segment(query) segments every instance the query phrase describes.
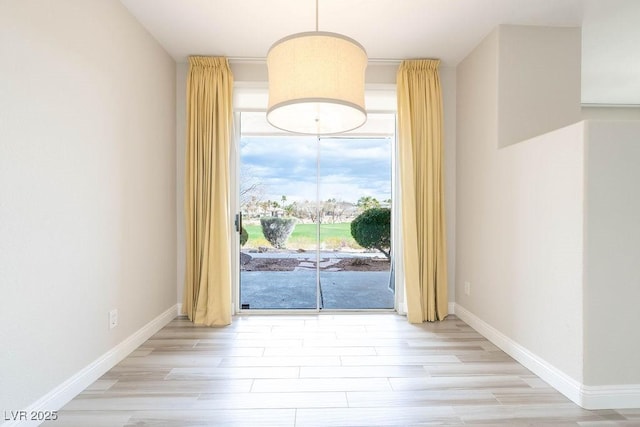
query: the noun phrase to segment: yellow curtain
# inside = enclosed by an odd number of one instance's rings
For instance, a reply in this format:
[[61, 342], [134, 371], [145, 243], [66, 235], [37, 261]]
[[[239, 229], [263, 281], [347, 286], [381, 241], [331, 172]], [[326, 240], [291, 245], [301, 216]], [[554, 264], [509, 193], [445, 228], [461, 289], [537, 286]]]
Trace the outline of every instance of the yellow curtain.
[[231, 324], [231, 295], [230, 212], [229, 157], [233, 122], [232, 101], [233, 77], [226, 58], [202, 57], [190, 57], [187, 84], [187, 127], [185, 193], [186, 251], [186, 271], [183, 310], [194, 323], [210, 326]]
[[447, 275], [443, 174], [442, 98], [438, 70], [439, 60], [408, 60], [401, 63], [397, 75], [398, 111], [398, 132], [399, 144], [403, 251], [408, 320], [412, 323], [441, 320], [448, 316]]

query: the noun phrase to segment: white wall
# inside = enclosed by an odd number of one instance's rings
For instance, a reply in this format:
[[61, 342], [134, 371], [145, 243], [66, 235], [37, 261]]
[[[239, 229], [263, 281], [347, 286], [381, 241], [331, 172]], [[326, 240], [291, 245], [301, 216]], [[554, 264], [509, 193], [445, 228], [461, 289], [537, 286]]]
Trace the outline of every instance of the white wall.
[[562, 28], [503, 25], [498, 28], [498, 65], [499, 69], [498, 100], [498, 146], [502, 147], [519, 142], [576, 122], [580, 120], [580, 103], [581, 35], [580, 28]]
[[[493, 244], [493, 230], [485, 225], [494, 223], [495, 207], [487, 195], [493, 193], [493, 185], [496, 180], [497, 120], [497, 100], [498, 32], [494, 31], [486, 37], [482, 43], [473, 50], [457, 68], [457, 95], [456, 200], [456, 302], [472, 310], [484, 304], [491, 304], [490, 300], [494, 285], [491, 279], [493, 266], [483, 262], [485, 258], [494, 257], [490, 252]], [[464, 289], [464, 281], [470, 281], [472, 298], [465, 296]]]
[[455, 301], [456, 293], [455, 285], [456, 277], [456, 195], [456, 68], [441, 67], [439, 71], [443, 97], [444, 145], [444, 179], [445, 211], [447, 246], [448, 300], [452, 303]]
[[586, 104], [633, 105], [640, 106], [640, 59], [636, 52], [640, 43], [640, 28], [637, 21], [640, 16], [640, 3], [636, 0], [582, 0], [582, 35], [583, 39], [582, 50], [582, 102]]
[[182, 63], [177, 63], [176, 68], [176, 140], [175, 146], [176, 166], [176, 180], [175, 184], [176, 198], [176, 217], [177, 245], [176, 249], [177, 259], [176, 280], [177, 290], [177, 303], [183, 304], [184, 285], [186, 270], [186, 246], [185, 235], [186, 231], [184, 202], [185, 192], [186, 121], [186, 87], [188, 68], [188, 64]]
[[[636, 266], [640, 255], [640, 195], [637, 184], [640, 180], [640, 121], [626, 121], [629, 109], [586, 109], [588, 115], [606, 117], [613, 120], [580, 122], [501, 148], [499, 137], [505, 115], [500, 115], [503, 78], [502, 38], [506, 35], [502, 27], [489, 35], [457, 68], [457, 148], [456, 313], [577, 403], [587, 408], [637, 407], [640, 397], [640, 339], [636, 329], [640, 319], [637, 302], [640, 298], [640, 274]], [[533, 109], [530, 120], [549, 126], [546, 113]], [[560, 92], [556, 101], [573, 111], [565, 94]], [[555, 72], [557, 78], [573, 79], [569, 73]], [[534, 78], [525, 85], [544, 84]], [[472, 292], [464, 293], [467, 281]]]
[[[457, 181], [456, 302], [512, 341], [522, 346], [575, 379], [581, 380], [582, 312], [580, 293], [582, 270], [580, 254], [582, 246], [581, 197], [583, 184], [581, 146], [581, 127], [573, 127], [502, 149], [498, 149], [498, 114], [500, 75], [499, 42], [502, 31], [494, 31], [458, 66], [457, 111]], [[465, 295], [464, 282], [469, 282], [471, 291]]]
[[640, 121], [590, 121], [587, 128], [588, 139], [586, 164], [587, 180], [585, 214], [586, 218], [585, 275], [585, 384], [592, 386], [616, 384], [640, 384], [640, 310], [638, 306], [640, 299], [640, 189]]
[[[456, 211], [456, 92], [456, 68], [441, 67], [440, 74], [443, 95], [445, 162], [445, 188], [449, 291], [449, 301], [455, 301], [455, 269], [456, 253], [455, 249]], [[186, 83], [188, 64], [181, 63], [177, 65], [176, 84], [177, 110], [177, 139], [176, 143], [177, 167], [177, 195], [176, 204], [178, 237], [177, 262], [177, 287], [178, 301], [182, 302], [184, 283], [184, 264], [185, 252], [184, 229], [184, 167], [186, 111], [184, 107], [186, 100]], [[253, 87], [267, 89], [267, 71], [265, 63], [249, 62], [231, 63], [235, 82], [244, 89]], [[397, 65], [384, 63], [368, 65], [366, 82], [371, 88], [396, 84]], [[243, 107], [255, 110], [266, 109], [266, 98], [262, 96], [251, 98], [245, 95]], [[265, 101], [265, 105], [258, 105], [254, 103]]]
[[[0, 231], [0, 409], [17, 411], [36, 401], [175, 304], [176, 250], [175, 177], [175, 62], [129, 14], [119, 1], [58, 0], [54, 2], [24, 0], [0, 2]], [[108, 330], [108, 310], [119, 309], [119, 327]]]
[[583, 121], [584, 120], [640, 120], [640, 106], [617, 107], [609, 106], [584, 106], [583, 104], [581, 111]]
[[495, 213], [491, 227], [495, 243], [486, 242], [493, 253], [490, 260], [481, 261], [492, 264], [492, 281], [495, 292], [488, 298], [492, 302], [479, 308], [478, 313], [494, 312], [495, 327], [542, 359], [578, 381], [582, 380], [583, 313], [582, 289], [583, 269], [584, 141], [583, 123], [579, 123], [500, 150], [496, 159], [499, 172], [493, 190]]

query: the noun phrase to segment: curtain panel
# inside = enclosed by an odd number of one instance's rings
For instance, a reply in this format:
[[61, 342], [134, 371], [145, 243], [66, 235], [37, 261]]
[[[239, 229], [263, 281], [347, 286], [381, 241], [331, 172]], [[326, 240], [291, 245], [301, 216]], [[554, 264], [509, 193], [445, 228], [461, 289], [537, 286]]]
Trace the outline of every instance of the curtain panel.
[[442, 320], [448, 315], [447, 271], [443, 174], [444, 157], [443, 140], [442, 97], [438, 70], [439, 60], [407, 60], [402, 62], [397, 73], [399, 168], [401, 191], [401, 212], [404, 268], [408, 321], [414, 323]]
[[232, 102], [233, 78], [227, 59], [214, 57], [190, 57], [187, 84], [187, 127], [185, 183], [186, 266], [183, 311], [194, 324], [212, 326], [227, 325], [231, 323], [231, 216], [229, 208], [230, 200], [230, 149], [233, 132], [233, 115]]

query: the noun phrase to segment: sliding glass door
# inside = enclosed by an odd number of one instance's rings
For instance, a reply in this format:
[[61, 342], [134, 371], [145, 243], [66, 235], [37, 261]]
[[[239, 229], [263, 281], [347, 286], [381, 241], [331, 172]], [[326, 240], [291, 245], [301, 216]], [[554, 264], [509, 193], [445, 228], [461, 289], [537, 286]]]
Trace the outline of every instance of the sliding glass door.
[[[323, 308], [330, 310], [359, 309], [389, 309], [394, 307], [394, 295], [391, 287], [390, 262], [391, 162], [392, 138], [335, 137], [321, 139], [319, 143], [319, 183], [320, 229], [319, 244], [321, 249], [319, 275], [323, 298]], [[352, 233], [353, 221], [360, 225], [358, 234]]]
[[393, 137], [349, 137], [321, 138], [283, 134], [271, 134], [263, 129], [245, 131], [247, 127], [244, 121], [240, 145], [240, 179], [241, 241], [239, 298], [241, 310], [348, 310], [393, 309], [394, 303], [390, 248], [391, 230], [391, 173]]
[[314, 137], [243, 137], [240, 146], [240, 204], [242, 216], [242, 224], [247, 240], [241, 235], [240, 272], [240, 293], [241, 309], [317, 309], [319, 296], [316, 267], [317, 225], [315, 214], [316, 210], [316, 194], [317, 142]]

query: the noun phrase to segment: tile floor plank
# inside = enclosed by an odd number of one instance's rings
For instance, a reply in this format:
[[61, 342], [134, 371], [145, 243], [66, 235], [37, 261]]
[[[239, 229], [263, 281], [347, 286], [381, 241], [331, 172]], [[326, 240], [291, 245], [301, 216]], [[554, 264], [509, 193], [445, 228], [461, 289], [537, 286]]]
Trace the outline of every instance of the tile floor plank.
[[224, 426], [381, 426], [436, 425], [593, 427], [608, 426], [640, 426], [640, 409], [588, 411], [578, 407], [496, 347], [455, 316], [450, 316], [443, 322], [412, 325], [404, 317], [391, 313], [320, 314], [236, 316], [228, 327], [208, 328], [194, 325], [184, 318], [176, 318], [59, 411], [60, 420], [43, 424], [52, 427], [69, 426], [161, 426], [165, 427]]

